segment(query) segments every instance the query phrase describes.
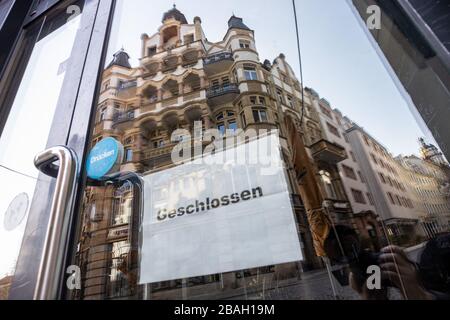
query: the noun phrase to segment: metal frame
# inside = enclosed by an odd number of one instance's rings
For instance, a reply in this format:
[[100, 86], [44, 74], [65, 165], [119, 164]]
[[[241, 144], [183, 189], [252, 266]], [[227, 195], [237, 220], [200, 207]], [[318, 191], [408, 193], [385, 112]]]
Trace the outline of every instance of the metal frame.
[[432, 48], [445, 66], [450, 72], [450, 54], [436, 35], [429, 27], [420, 15], [415, 9], [408, 1], [404, 0], [399, 0], [398, 2], [401, 7], [412, 22], [422, 35], [426, 38], [428, 43]]
[[[105, 53], [115, 0], [85, 0], [80, 30], [76, 38], [72, 55], [72, 62], [68, 68], [59, 99], [54, 119], [47, 145], [47, 149], [61, 144], [74, 151], [80, 161], [85, 159], [89, 135], [89, 129], [93, 121], [93, 108], [96, 97], [98, 84], [103, 67]], [[61, 297], [64, 289], [62, 278], [65, 273], [64, 266], [69, 259], [68, 252], [72, 252], [70, 239], [74, 239], [76, 233], [71, 226], [76, 218], [70, 218], [65, 222], [68, 232], [64, 235], [68, 240], [63, 239], [57, 251], [50, 250], [49, 246], [55, 245], [56, 237], [48, 235], [46, 230], [51, 226], [54, 217], [51, 213], [63, 202], [60, 198], [49, 202], [49, 196], [54, 195], [56, 191], [61, 191], [61, 184], [45, 174], [40, 174], [32, 202], [13, 281], [10, 291], [9, 298], [13, 300], [46, 299], [56, 299]], [[77, 166], [73, 183], [73, 189], [80, 199], [85, 180], [82, 164]], [[79, 202], [76, 197], [67, 197], [67, 202], [63, 205], [70, 212], [78, 212]], [[68, 0], [52, 4], [51, 8], [47, 7], [44, 12], [50, 14], [59, 8], [72, 2]], [[52, 259], [45, 261], [40, 254], [49, 250], [58, 254], [56, 263]], [[41, 17], [36, 15], [27, 27], [37, 22]], [[14, 51], [21, 46], [21, 41], [17, 42]], [[51, 276], [56, 276], [56, 280], [51, 280]], [[54, 273], [47, 273], [52, 269]]]

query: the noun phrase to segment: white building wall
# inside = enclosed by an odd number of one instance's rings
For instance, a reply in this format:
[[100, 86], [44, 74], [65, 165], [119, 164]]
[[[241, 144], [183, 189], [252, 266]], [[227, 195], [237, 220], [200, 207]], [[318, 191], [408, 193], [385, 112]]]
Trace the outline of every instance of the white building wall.
[[[323, 106], [329, 111], [330, 117], [322, 111], [319, 105], [319, 99], [312, 95], [306, 93], [305, 97], [316, 112], [318, 114], [322, 133], [324, 139], [345, 148], [348, 158], [345, 160], [337, 164], [340, 176], [345, 192], [353, 210], [356, 213], [364, 211], [371, 211], [376, 213], [376, 208], [371, 203], [368, 195], [370, 192], [366, 183], [362, 181], [358, 172], [360, 172], [363, 177], [364, 181], [367, 181], [357, 161], [354, 161], [350, 154], [353, 153], [351, 144], [345, 140], [345, 129], [342, 124], [342, 121], [339, 121], [339, 115], [335, 114], [330, 107]], [[351, 189], [362, 192], [365, 203], [360, 203], [356, 201]], [[356, 180], [348, 177], [346, 175], [343, 168], [344, 165], [352, 169], [356, 176]], [[327, 122], [337, 129], [339, 133], [339, 137], [332, 133], [328, 127]]]

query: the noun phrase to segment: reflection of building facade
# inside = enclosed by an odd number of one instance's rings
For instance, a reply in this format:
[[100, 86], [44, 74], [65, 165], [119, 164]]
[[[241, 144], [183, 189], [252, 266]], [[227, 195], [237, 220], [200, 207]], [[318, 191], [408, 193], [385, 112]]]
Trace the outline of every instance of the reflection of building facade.
[[432, 162], [438, 165], [447, 165], [447, 163], [443, 155], [437, 148], [437, 147], [432, 144], [427, 144], [423, 138], [419, 139], [420, 146], [420, 150], [421, 158], [430, 162]]
[[[380, 245], [380, 238], [383, 238], [383, 233], [379, 223], [379, 219], [377, 214], [372, 195], [368, 188], [366, 180], [352, 150], [352, 148], [346, 136], [345, 120], [339, 111], [331, 108], [330, 104], [325, 98], [320, 98], [318, 93], [310, 88], [306, 88], [310, 102], [307, 108], [308, 112], [313, 112], [317, 117], [319, 126], [318, 133], [324, 140], [342, 149], [346, 157], [344, 160], [338, 159], [333, 166], [323, 167], [323, 170], [319, 171], [325, 190], [326, 198], [335, 199], [335, 206], [343, 207], [348, 206], [352, 214], [351, 224], [360, 234], [362, 238], [369, 240], [377, 247]], [[307, 122], [307, 129], [310, 133], [316, 131], [312, 123]]]
[[[449, 102], [450, 98], [450, 76], [449, 33], [450, 23], [448, 17], [450, 11], [448, 1], [430, 0], [425, 3], [420, 1], [349, 0], [350, 6], [361, 20], [362, 26], [388, 70], [399, 85], [399, 89], [412, 99], [411, 110], [420, 124], [425, 124], [429, 129], [447, 158], [450, 158], [450, 128], [447, 123], [450, 116]], [[372, 14], [367, 12], [368, 7], [375, 5], [380, 9], [381, 27], [369, 30], [366, 25], [366, 21]]]
[[[193, 132], [195, 121], [201, 121], [203, 129], [217, 128], [220, 132], [238, 129], [283, 129], [284, 115], [300, 120], [301, 104], [301, 86], [282, 54], [271, 64], [268, 60], [261, 64], [255, 47], [254, 32], [247, 27], [240, 18], [232, 16], [228, 22], [229, 28], [222, 42], [214, 43], [207, 41], [203, 32], [200, 18], [196, 17], [193, 24], [188, 24], [184, 16], [175, 8], [164, 14], [163, 24], [153, 36], [142, 35], [142, 48], [140, 64], [136, 69], [131, 67], [128, 54], [123, 50], [116, 53], [113, 60], [104, 71], [92, 145], [106, 137], [114, 137], [125, 146], [125, 159], [120, 171], [145, 172], [165, 168], [171, 165], [171, 151], [179, 140], [171, 140], [173, 130], [184, 129]], [[129, 271], [133, 263], [129, 257], [135, 248], [129, 239], [138, 231], [129, 225], [125, 212], [121, 207], [128, 206], [124, 196], [117, 201], [117, 191], [114, 187], [89, 188], [86, 193], [86, 205], [80, 240], [80, 247], [77, 257], [85, 278], [81, 297], [88, 299], [109, 297], [114, 298], [144, 293], [132, 292], [136, 285], [135, 273]], [[180, 298], [185, 291], [179, 289], [183, 286], [188, 287], [188, 296], [210, 295], [232, 295], [243, 290], [255, 279], [269, 283], [278, 279], [297, 277], [299, 266], [295, 264], [287, 264], [188, 279], [153, 284], [144, 290], [154, 298]], [[315, 255], [301, 199], [298, 195], [295, 176], [290, 172], [290, 188], [305, 256], [304, 269], [317, 267], [322, 264]], [[285, 156], [289, 159], [289, 149], [285, 148]], [[110, 276], [105, 280], [105, 273]]]
[[[387, 149], [360, 127], [354, 124], [347, 130], [347, 138], [352, 146], [352, 150], [356, 159], [360, 164], [363, 175], [367, 181], [369, 191], [372, 196], [376, 211], [382, 219], [386, 227], [388, 235], [395, 239], [414, 235], [421, 230], [418, 227], [418, 218], [413, 213], [414, 205], [409, 192], [399, 173], [399, 165]], [[406, 243], [415, 241], [413, 239], [406, 239]]]
[[[137, 261], [138, 231], [132, 185], [93, 187], [87, 188], [76, 261], [83, 271], [82, 291], [77, 292], [78, 297], [85, 299], [136, 297], [157, 298], [218, 298], [241, 297], [263, 287], [267, 290], [278, 286], [279, 281], [297, 281], [301, 271], [323, 267], [322, 261], [316, 256], [305, 208], [306, 199], [300, 196], [302, 177], [296, 173], [292, 162], [293, 144], [288, 138], [287, 119], [303, 131], [307, 157], [313, 169], [321, 199], [326, 200], [327, 212], [334, 224], [345, 224], [356, 229], [361, 236], [369, 240], [369, 246], [378, 247], [382, 244], [383, 234], [378, 215], [384, 219], [403, 217], [409, 223], [416, 223], [405, 206], [402, 214], [395, 213], [401, 208], [392, 207], [383, 199], [390, 210], [384, 216], [375, 196], [379, 190], [370, 187], [373, 177], [363, 168], [368, 165], [374, 172], [375, 166], [360, 160], [344, 119], [311, 89], [304, 91], [304, 113], [302, 109], [302, 87], [282, 53], [273, 61], [260, 62], [253, 33], [240, 18], [233, 16], [228, 21], [228, 30], [222, 41], [213, 44], [207, 40], [198, 17], [190, 25], [181, 12], [174, 8], [164, 14], [162, 27], [153, 36], [141, 35], [142, 48], [139, 66], [131, 67], [128, 55], [123, 49], [116, 53], [112, 62], [104, 70], [92, 141], [92, 146], [103, 138], [114, 137], [124, 145], [124, 162], [119, 170], [144, 173], [172, 166], [171, 150], [183, 137], [171, 137], [175, 129], [184, 129], [193, 133], [195, 121], [201, 121], [203, 130], [214, 128], [223, 133], [227, 130], [246, 129], [279, 129], [292, 200], [305, 259], [301, 264], [293, 263], [180, 280], [169, 281], [143, 286], [137, 286], [138, 265]], [[404, 190], [397, 190], [403, 196], [402, 205], [406, 206], [408, 199]], [[395, 162], [390, 156], [386, 156], [393, 167]], [[359, 152], [373, 152], [365, 149]]]
[[4, 300], [8, 299], [9, 291], [9, 290], [11, 286], [13, 276], [7, 276], [1, 279], [0, 280], [0, 300]]
[[[174, 8], [164, 15], [163, 24], [157, 33], [151, 36], [143, 34], [140, 64], [136, 69], [131, 67], [128, 54], [123, 50], [119, 51], [104, 72], [92, 145], [106, 137], [111, 136], [122, 142], [125, 148], [125, 159], [121, 171], [144, 172], [171, 166], [170, 154], [177, 141], [171, 141], [172, 132], [176, 129], [185, 129], [192, 133], [194, 121], [201, 121], [204, 129], [217, 128], [220, 132], [237, 129], [280, 129], [284, 146], [285, 159], [290, 160], [284, 124], [285, 117], [291, 117], [297, 124], [301, 117], [301, 86], [282, 54], [271, 63], [267, 60], [261, 63], [255, 45], [254, 32], [247, 27], [240, 18], [232, 16], [228, 22], [229, 28], [222, 42], [214, 43], [207, 41], [201, 26], [201, 19], [196, 17], [193, 24], [188, 24], [184, 16]], [[114, 188], [92, 188], [87, 192], [85, 216], [80, 244], [79, 261], [86, 275], [82, 294], [84, 298], [113, 297], [108, 288], [115, 287], [114, 292], [123, 287], [114, 285], [119, 280], [123, 282], [129, 274], [120, 271], [117, 265], [121, 261], [118, 251], [122, 250], [125, 258], [132, 247], [129, 243], [130, 233], [126, 219], [116, 225], [118, 207], [114, 205]], [[254, 279], [268, 283], [285, 278], [297, 278], [299, 268], [298, 264], [287, 264], [191, 279], [152, 284], [150, 289], [154, 297], [179, 297], [181, 285], [188, 286], [190, 295], [230, 291], [228, 295], [241, 291]], [[306, 112], [304, 121], [314, 128], [306, 132], [305, 143], [313, 149], [313, 158], [319, 160], [318, 172], [323, 170], [333, 174], [332, 181], [339, 182], [336, 164], [346, 158], [344, 150], [321, 137], [319, 121], [315, 113]], [[291, 170], [289, 175], [292, 198], [306, 261], [301, 265], [304, 269], [320, 267], [322, 263], [315, 255], [302, 200], [297, 191], [298, 180]], [[335, 222], [345, 222], [351, 225], [351, 208], [341, 186], [339, 195], [329, 197], [331, 202], [330, 213]], [[101, 280], [100, 274], [109, 274], [109, 281]], [[320, 187], [325, 193], [326, 185]]]
[[415, 156], [397, 157], [402, 166], [402, 170], [403, 180], [408, 182], [409, 188], [415, 199], [415, 209], [420, 219], [421, 225], [426, 235], [431, 238], [442, 232], [448, 231], [450, 226], [450, 194], [446, 193], [444, 188], [448, 183], [448, 178], [444, 167], [428, 160], [424, 160]]
[[[390, 240], [403, 245], [418, 242], [424, 237], [433, 238], [438, 232], [448, 231], [448, 216], [450, 203], [448, 165], [443, 156], [435, 146], [425, 143], [424, 139], [419, 139], [421, 159], [415, 156], [394, 158], [385, 147], [372, 137], [362, 128], [346, 117], [337, 109], [332, 109], [329, 102], [325, 99], [319, 97], [318, 93], [312, 89], [306, 88], [311, 101], [309, 108], [313, 108], [318, 116], [321, 134], [327, 141], [343, 147], [346, 151], [348, 157], [336, 165], [340, 175], [340, 180], [325, 179], [326, 192], [328, 196], [342, 193], [338, 191], [343, 187], [352, 208], [354, 226], [363, 235], [368, 238], [375, 231], [370, 231], [365, 234], [364, 230], [373, 230], [373, 226], [369, 223], [369, 216], [373, 217], [372, 224], [377, 225], [378, 221], [382, 221]], [[361, 215], [366, 217], [364, 223], [357, 223]]]

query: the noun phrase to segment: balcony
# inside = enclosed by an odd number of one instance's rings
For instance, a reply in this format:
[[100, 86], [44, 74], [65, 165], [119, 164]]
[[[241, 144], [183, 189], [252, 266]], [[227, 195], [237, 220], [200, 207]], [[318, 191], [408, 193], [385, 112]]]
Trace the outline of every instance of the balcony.
[[226, 84], [224, 85], [212, 87], [208, 89], [207, 94], [208, 103], [212, 106], [220, 105], [221, 104], [228, 103], [234, 100], [240, 93], [239, 87], [235, 84]]
[[137, 81], [135, 80], [131, 80], [133, 81], [129, 81], [120, 83], [118, 90], [126, 90], [130, 88], [136, 88], [137, 84]]
[[209, 56], [203, 59], [204, 65], [204, 69], [207, 75], [210, 75], [223, 72], [229, 69], [232, 65], [234, 61], [233, 54], [230, 52], [221, 52]]
[[130, 111], [126, 112], [122, 112], [114, 114], [113, 119], [113, 128], [122, 129], [127, 127], [128, 125], [127, 123], [135, 119], [135, 112], [133, 111]]
[[172, 151], [175, 146], [175, 144], [170, 144], [162, 147], [156, 148], [147, 148], [142, 151], [142, 160], [147, 161], [145, 160], [150, 160], [154, 158], [160, 157], [166, 155], [170, 155]]
[[311, 145], [311, 151], [313, 156], [316, 160], [325, 162], [331, 164], [336, 164], [346, 159], [347, 157], [346, 153], [344, 148], [339, 145], [330, 142], [325, 140], [321, 140]]

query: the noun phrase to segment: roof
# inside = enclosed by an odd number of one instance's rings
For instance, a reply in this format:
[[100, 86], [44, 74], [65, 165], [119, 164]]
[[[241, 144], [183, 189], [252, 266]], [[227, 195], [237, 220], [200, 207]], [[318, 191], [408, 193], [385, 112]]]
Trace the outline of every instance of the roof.
[[131, 66], [129, 62], [130, 56], [125, 52], [123, 48], [122, 49], [114, 54], [114, 57], [110, 64], [109, 64], [107, 68], [109, 68], [113, 66], [119, 66], [131, 69]]
[[234, 15], [232, 15], [228, 21], [228, 23], [229, 29], [233, 28], [237, 28], [251, 31], [251, 29], [246, 26], [243, 22], [243, 19]]
[[186, 24], [188, 23], [183, 13], [182, 13], [177, 9], [176, 8], [175, 3], [173, 7], [171, 10], [170, 10], [164, 13], [162, 20], [163, 23], [167, 20], [172, 18], [182, 23], [182, 24]]

